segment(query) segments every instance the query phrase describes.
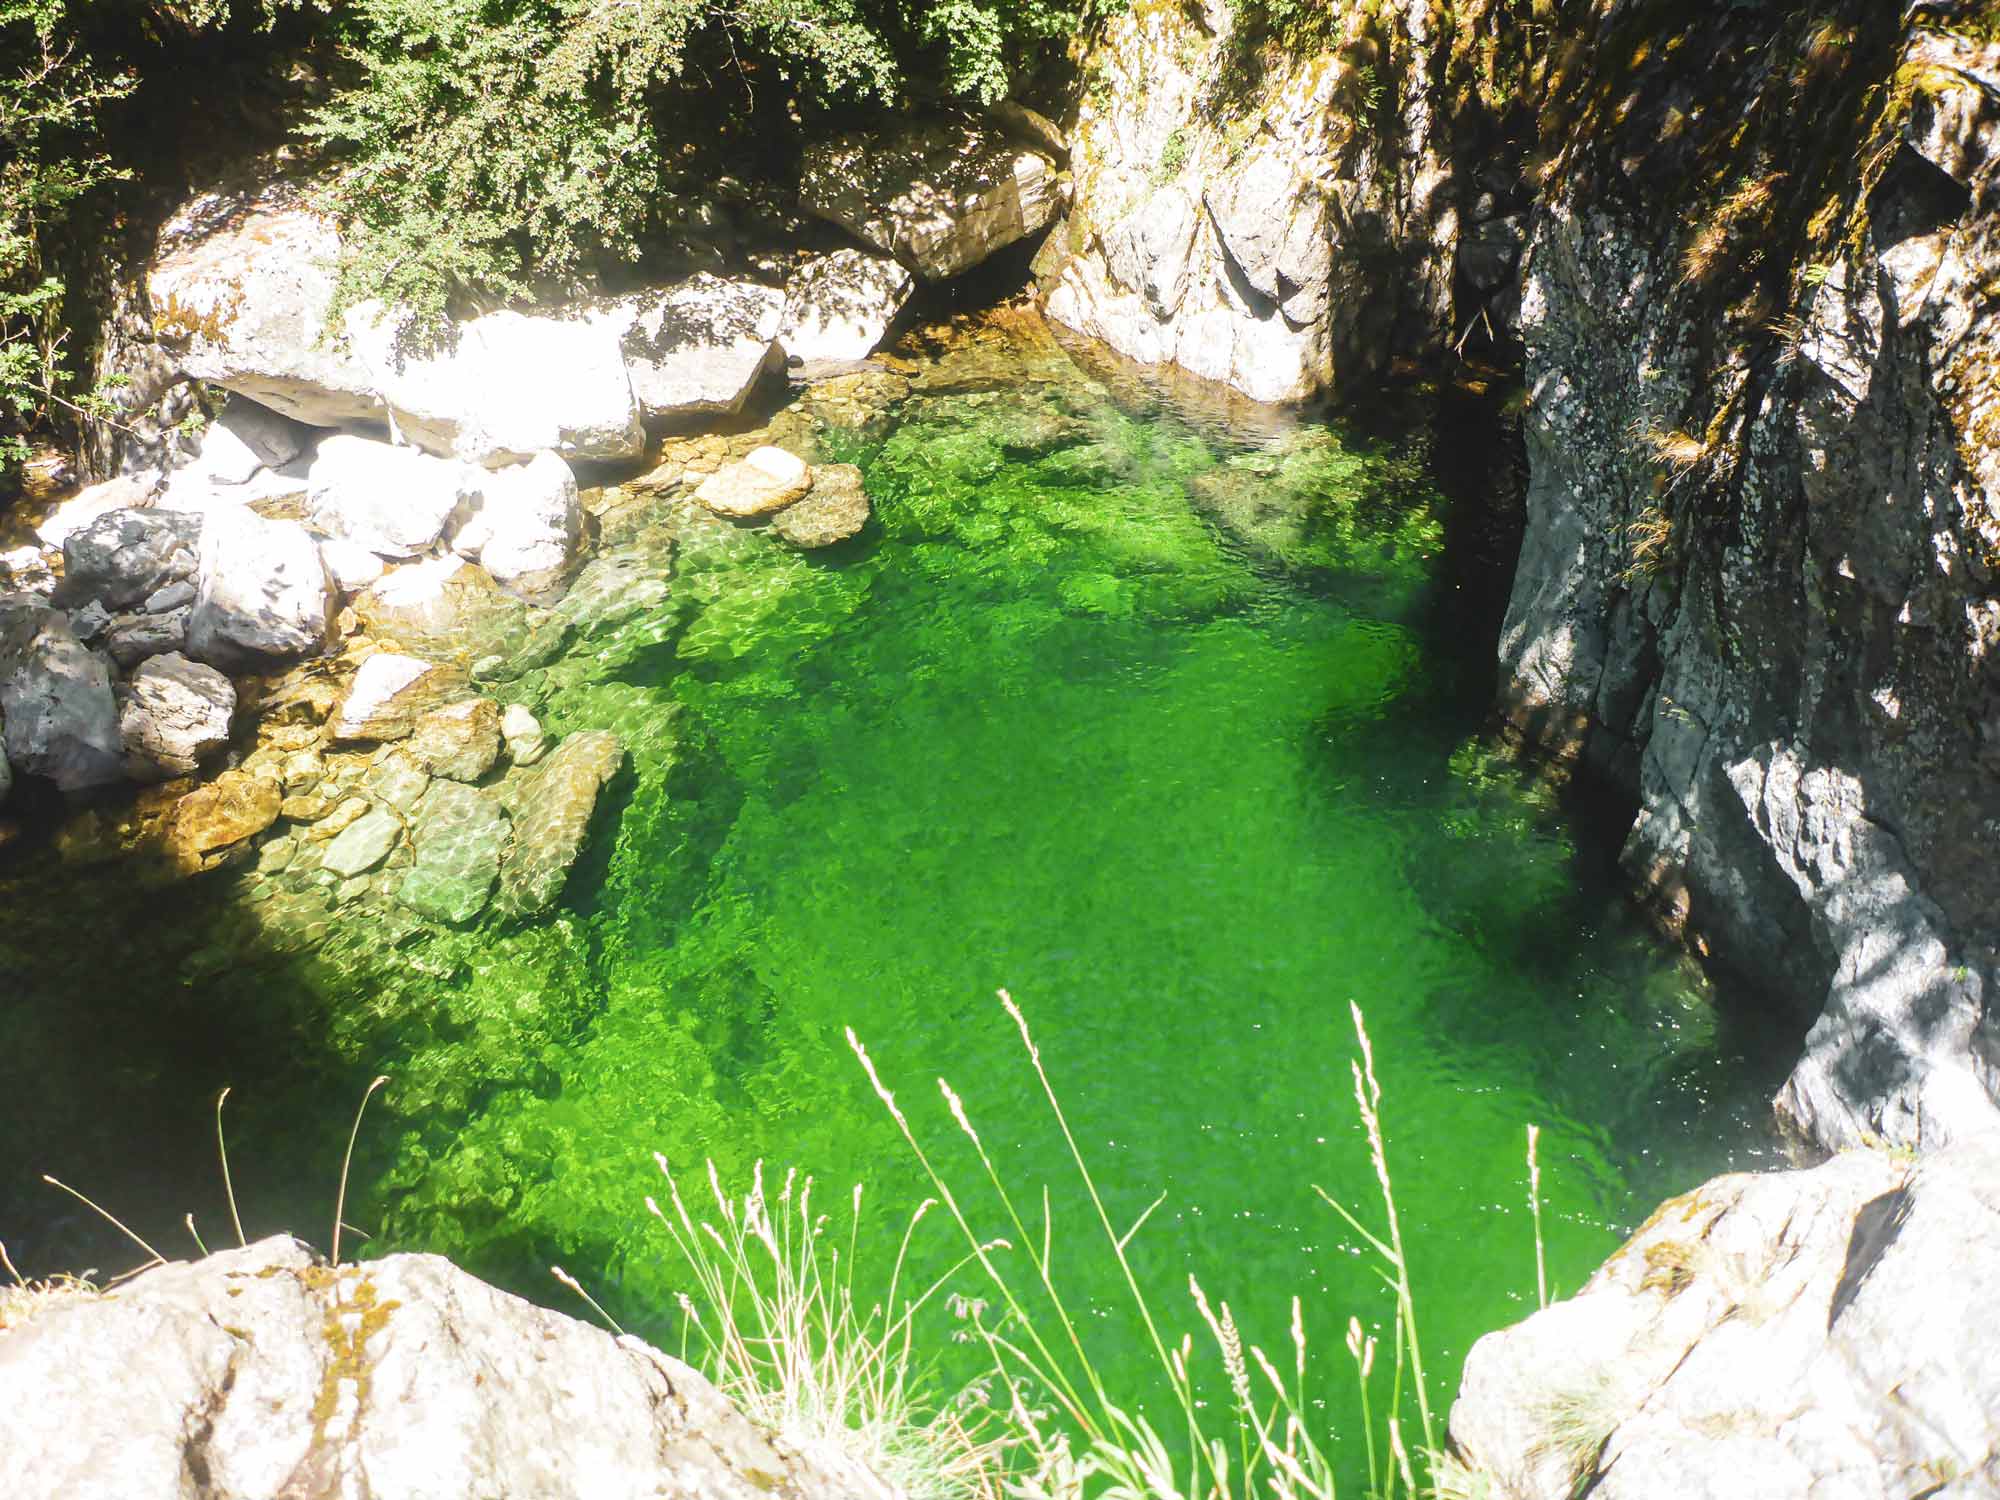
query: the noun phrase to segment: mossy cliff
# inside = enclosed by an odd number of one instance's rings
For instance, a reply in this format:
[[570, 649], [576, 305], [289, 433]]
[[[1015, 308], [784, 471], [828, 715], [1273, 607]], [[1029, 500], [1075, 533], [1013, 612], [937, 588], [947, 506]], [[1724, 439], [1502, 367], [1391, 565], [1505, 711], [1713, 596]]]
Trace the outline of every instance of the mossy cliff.
[[1225, 13], [1140, 8], [1090, 57], [1075, 138], [1077, 201], [1064, 237], [1044, 259], [1050, 313], [1145, 358], [1172, 359], [1256, 394], [1294, 399], [1363, 382], [1400, 357], [1517, 369], [1529, 480], [1525, 537], [1500, 649], [1502, 711], [1526, 738], [1634, 810], [1623, 863], [1662, 918], [1714, 964], [1751, 978], [1812, 1033], [1779, 1112], [1809, 1143], [1930, 1142], [1992, 1121], [2000, 1037], [1986, 1018], [1997, 931], [1989, 837], [2000, 811], [1992, 642], [2000, 623], [1995, 297], [2000, 287], [1994, 220], [2000, 61], [1993, 7], [1691, 5], [1672, 0], [1497, 4], [1364, 0], [1312, 17], [1267, 0]]

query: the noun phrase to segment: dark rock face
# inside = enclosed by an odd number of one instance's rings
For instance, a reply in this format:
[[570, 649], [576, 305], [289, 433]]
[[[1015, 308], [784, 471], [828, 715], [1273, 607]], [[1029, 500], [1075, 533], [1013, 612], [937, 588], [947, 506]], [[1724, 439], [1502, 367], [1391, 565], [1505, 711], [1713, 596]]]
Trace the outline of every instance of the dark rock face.
[[32, 595], [0, 595], [0, 724], [4, 724], [5, 756], [14, 771], [46, 777], [67, 793], [113, 784], [124, 778], [124, 754], [110, 663], [78, 640], [63, 613]]
[[1983, 290], [2000, 271], [2000, 155], [1984, 101], [2000, 78], [2000, 50], [1919, 32], [1904, 40], [1899, 80], [1917, 70], [1925, 85], [1890, 116], [1867, 157], [1886, 162], [1833, 261], [1812, 266], [1801, 314], [1772, 345], [1723, 346], [1716, 324], [1730, 314], [1702, 302], [1700, 247], [1682, 246], [1666, 180], [1615, 195], [1559, 191], [1538, 220], [1525, 267], [1522, 327], [1527, 347], [1531, 478], [1526, 535], [1501, 646], [1504, 709], [1531, 739], [1625, 789], [1640, 808], [1623, 855], [1627, 870], [1712, 957], [1816, 1015], [1801, 1063], [1779, 1098], [1779, 1114], [1804, 1139], [1828, 1150], [1873, 1141], [1928, 1146], [2000, 1124], [2000, 1021], [1991, 1014], [2000, 926], [1991, 852], [2000, 817], [2000, 454], [1992, 428], [2000, 330]]
[[138, 608], [160, 589], [190, 580], [195, 574], [202, 517], [165, 509], [119, 509], [106, 512], [63, 539], [64, 577], [55, 594], [56, 603], [73, 608], [94, 600], [113, 612]]

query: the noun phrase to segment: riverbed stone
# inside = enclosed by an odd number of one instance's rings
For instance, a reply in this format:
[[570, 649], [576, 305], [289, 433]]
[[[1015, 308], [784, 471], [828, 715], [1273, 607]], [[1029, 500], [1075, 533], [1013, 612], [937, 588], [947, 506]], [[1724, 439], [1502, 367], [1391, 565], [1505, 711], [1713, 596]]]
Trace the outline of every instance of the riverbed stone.
[[265, 519], [246, 509], [229, 507], [206, 512], [202, 523], [197, 594], [187, 626], [187, 655], [225, 671], [242, 671], [325, 651], [330, 643], [339, 598], [312, 536], [296, 522]]
[[829, 546], [860, 533], [871, 514], [859, 467], [851, 464], [831, 464], [814, 467], [812, 491], [777, 514], [772, 521], [772, 531], [798, 547], [813, 549]]
[[560, 651], [571, 627], [563, 617], [504, 592], [479, 565], [454, 555], [396, 569], [356, 597], [353, 608], [360, 623], [374, 637], [394, 642], [407, 651], [472, 670], [478, 663], [482, 677], [507, 678], [551, 660]]
[[148, 658], [170, 652], [185, 652], [192, 609], [184, 607], [161, 613], [130, 613], [113, 615], [100, 644], [120, 668], [129, 671]]
[[121, 736], [128, 776], [140, 781], [163, 781], [195, 773], [203, 760], [227, 745], [237, 697], [231, 680], [213, 668], [172, 652], [146, 659], [118, 691]]
[[502, 889], [497, 905], [507, 916], [527, 916], [549, 909], [561, 895], [569, 871], [584, 843], [599, 796], [624, 762], [624, 749], [617, 736], [607, 731], [585, 731], [566, 738], [513, 799], [514, 834], [501, 875]]
[[805, 496], [813, 484], [812, 472], [803, 460], [779, 447], [765, 445], [752, 449], [741, 461], [724, 466], [705, 479], [694, 495], [697, 501], [715, 514], [730, 518], [744, 518], [764, 515], [782, 508]]
[[672, 544], [622, 546], [599, 552], [586, 563], [555, 610], [583, 636], [603, 634], [642, 616], [660, 612], [670, 599]]
[[362, 779], [369, 795], [406, 815], [410, 815], [431, 784], [432, 774], [430, 768], [404, 745], [385, 747], [372, 761]]
[[[330, 840], [367, 814], [373, 805], [367, 798], [359, 796], [346, 796], [335, 803], [329, 812], [324, 810], [310, 823], [305, 832], [306, 838], [317, 843]], [[313, 802], [322, 806], [326, 799], [314, 797]]]
[[76, 638], [64, 614], [32, 595], [0, 595], [0, 720], [4, 720], [4, 748], [15, 772], [46, 777], [67, 793], [116, 783], [124, 777], [124, 752], [110, 663]]
[[415, 862], [398, 889], [399, 900], [420, 914], [450, 923], [467, 923], [485, 909], [499, 872], [501, 856], [507, 840], [508, 822], [497, 803], [474, 789], [449, 780], [434, 780], [414, 811]]
[[358, 876], [374, 868], [383, 861], [402, 838], [403, 826], [402, 821], [386, 808], [376, 807], [365, 813], [328, 842], [321, 856], [321, 867], [343, 878]]
[[321, 553], [330, 574], [342, 593], [353, 593], [369, 587], [383, 576], [387, 566], [381, 555], [358, 543], [335, 537], [322, 537], [319, 541]]
[[362, 661], [335, 716], [332, 731], [334, 739], [349, 743], [401, 739], [409, 734], [420, 716], [462, 692], [465, 685], [464, 675], [456, 669], [400, 653], [379, 652]]
[[509, 757], [516, 766], [533, 766], [547, 753], [548, 740], [541, 724], [531, 710], [520, 704], [506, 706], [501, 719], [501, 728]]
[[478, 782], [497, 762], [502, 742], [502, 715], [497, 705], [486, 699], [472, 699], [429, 712], [417, 721], [407, 743], [408, 752], [433, 774], [468, 783]]
[[225, 771], [214, 781], [193, 790], [175, 804], [167, 832], [167, 847], [186, 869], [202, 868], [219, 851], [230, 849], [269, 827], [279, 816], [283, 795], [277, 782], [238, 771]]
[[928, 281], [944, 280], [967, 270], [1000, 249], [1045, 227], [1061, 207], [1063, 183], [1055, 163], [1044, 153], [1014, 142], [989, 124], [929, 118], [890, 129], [843, 134], [808, 147], [801, 166], [800, 205], [892, 255]]
[[[8, 1412], [8, 1441], [0, 1446], [0, 1495], [68, 1500], [123, 1500], [200, 1494], [204, 1500], [265, 1500], [295, 1494], [411, 1500], [477, 1496], [529, 1500], [889, 1500], [889, 1487], [850, 1462], [774, 1442], [695, 1370], [633, 1337], [620, 1337], [487, 1286], [438, 1256], [402, 1254], [331, 1268], [299, 1241], [279, 1236], [191, 1263], [167, 1263], [121, 1284], [113, 1295], [67, 1299], [1, 1335], [0, 1406]], [[272, 930], [305, 929], [314, 908], [291, 896]]]
[[194, 577], [201, 523], [200, 517], [167, 510], [122, 508], [106, 511], [68, 534], [63, 542], [64, 574], [53, 601], [69, 609], [93, 601], [114, 612], [133, 609], [165, 585]]

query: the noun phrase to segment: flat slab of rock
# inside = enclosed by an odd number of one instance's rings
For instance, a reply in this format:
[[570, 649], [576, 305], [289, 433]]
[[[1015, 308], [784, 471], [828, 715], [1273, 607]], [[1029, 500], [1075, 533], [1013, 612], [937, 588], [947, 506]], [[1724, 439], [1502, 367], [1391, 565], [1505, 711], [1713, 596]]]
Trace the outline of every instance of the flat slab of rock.
[[845, 134], [808, 148], [802, 166], [799, 201], [807, 209], [887, 252], [929, 281], [943, 280], [969, 269], [1000, 249], [1045, 227], [1062, 207], [1062, 177], [1051, 157], [1010, 140], [992, 126], [966, 121], [932, 120], [912, 123], [894, 131]]
[[813, 486], [812, 472], [802, 459], [780, 448], [769, 445], [753, 449], [743, 460], [722, 467], [706, 478], [694, 494], [697, 501], [715, 514], [736, 519], [765, 515], [801, 499]]
[[559, 899], [569, 871], [583, 845], [600, 792], [623, 764], [624, 749], [616, 736], [607, 731], [590, 731], [571, 735], [560, 744], [513, 802], [513, 837], [501, 875], [502, 888], [497, 907], [508, 916], [527, 916], [546, 910]]
[[338, 596], [314, 538], [297, 522], [268, 520], [240, 507], [212, 509], [203, 517], [197, 590], [187, 628], [187, 655], [226, 670], [238, 670], [323, 652], [330, 643]]
[[508, 821], [496, 802], [471, 788], [449, 780], [435, 780], [414, 810], [416, 861], [398, 890], [399, 900], [420, 914], [451, 923], [467, 923], [485, 909], [499, 873], [501, 856], [507, 842]]
[[487, 699], [471, 699], [429, 712], [416, 722], [405, 749], [435, 775], [467, 783], [477, 783], [497, 763], [502, 741], [502, 717], [499, 708]]
[[228, 678], [215, 669], [172, 651], [146, 659], [117, 691], [127, 774], [137, 781], [163, 781], [196, 773], [202, 761], [227, 745], [236, 702], [236, 691]]
[[545, 448], [572, 459], [630, 458], [643, 448], [641, 417], [615, 336], [606, 323], [583, 316], [498, 312], [457, 324], [438, 352], [412, 354], [398, 347], [398, 325], [377, 306], [352, 307], [342, 320], [346, 343], [336, 348], [328, 333], [340, 239], [334, 226], [307, 208], [300, 188], [272, 182], [241, 194], [206, 194], [183, 206], [162, 230], [146, 280], [156, 335], [187, 375], [216, 383], [311, 426], [393, 423], [405, 438], [430, 452], [488, 465], [523, 461]]
[[889, 1489], [867, 1472], [778, 1449], [696, 1371], [634, 1338], [615, 1336], [494, 1289], [435, 1256], [406, 1254], [330, 1269], [299, 1242], [281, 1236], [195, 1262], [163, 1265], [120, 1286], [113, 1295], [67, 1301], [0, 1335], [0, 1398], [9, 1440], [0, 1446], [0, 1495], [122, 1500], [200, 1494], [206, 1500], [270, 1500], [278, 1495], [371, 1496], [376, 1500], [430, 1500], [475, 1495], [510, 1500], [888, 1500]]
[[1685, 1500], [1685, 1496], [1964, 1495], [2000, 1493], [2000, 1342], [1978, 1312], [2000, 1300], [2000, 1144], [1987, 1137], [1917, 1158], [1852, 1150], [1813, 1170], [1722, 1177], [1665, 1204], [1578, 1294], [1474, 1345], [1450, 1423], [1452, 1440], [1495, 1500], [1552, 1500], [1586, 1492], [1603, 1500]]
[[195, 789], [176, 803], [167, 830], [167, 847], [187, 869], [199, 869], [209, 862], [209, 857], [236, 845], [269, 827], [279, 816], [284, 794], [278, 782], [239, 771], [225, 771], [212, 782]]
[[399, 739], [409, 735], [420, 717], [462, 692], [466, 683], [463, 674], [450, 667], [399, 653], [379, 652], [362, 661], [334, 719], [332, 734], [337, 741], [362, 742]]
[[813, 471], [812, 491], [775, 515], [771, 529], [792, 544], [809, 549], [829, 546], [860, 533], [871, 514], [859, 467], [849, 464], [818, 465]]
[[328, 843], [321, 857], [322, 868], [342, 878], [352, 878], [373, 869], [383, 861], [403, 838], [402, 821], [386, 808], [376, 807], [364, 813], [343, 829]]
[[116, 783], [124, 778], [124, 753], [110, 663], [77, 639], [66, 616], [35, 595], [0, 595], [0, 742], [14, 772], [46, 777], [67, 793]]
[[778, 361], [777, 338], [786, 296], [777, 289], [702, 273], [683, 282], [637, 293], [610, 304], [601, 315], [617, 335], [634, 393], [648, 416], [734, 413], [741, 409], [759, 377]]
[[811, 259], [794, 273], [787, 286], [778, 340], [789, 360], [797, 360], [808, 374], [817, 367], [857, 362], [871, 353], [880, 343], [915, 288], [912, 273], [895, 259], [854, 249], [844, 249]]

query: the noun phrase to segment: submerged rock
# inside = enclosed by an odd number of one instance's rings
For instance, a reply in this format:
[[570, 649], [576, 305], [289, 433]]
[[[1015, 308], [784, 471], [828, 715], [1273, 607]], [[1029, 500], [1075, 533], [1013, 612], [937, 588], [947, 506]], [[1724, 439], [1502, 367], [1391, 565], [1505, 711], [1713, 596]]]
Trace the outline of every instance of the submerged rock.
[[928, 280], [945, 280], [979, 263], [998, 250], [1045, 227], [1060, 209], [1063, 181], [1055, 163], [1044, 153], [1015, 143], [990, 126], [970, 121], [933, 120], [910, 123], [893, 131], [850, 133], [808, 148], [801, 167], [800, 204], [890, 254]]
[[849, 464], [820, 465], [814, 469], [811, 492], [776, 514], [771, 530], [795, 545], [810, 549], [829, 546], [860, 533], [871, 514], [859, 467]]
[[545, 910], [556, 902], [586, 837], [599, 795], [623, 763], [624, 751], [618, 737], [607, 731], [588, 731], [567, 737], [513, 800], [514, 833], [501, 876], [503, 886], [496, 906], [507, 916], [528, 916]]
[[447, 780], [433, 781], [414, 811], [415, 863], [398, 889], [399, 900], [421, 914], [444, 922], [463, 923], [476, 918], [485, 907], [499, 873], [501, 855], [507, 841], [508, 822], [496, 802], [469, 787]]
[[321, 867], [342, 879], [355, 877], [372, 869], [384, 860], [403, 838], [403, 823], [387, 809], [377, 807], [359, 816], [328, 843], [321, 856]]
[[1662, 1206], [1577, 1294], [1477, 1343], [1470, 1353], [1449, 1429], [1460, 1454], [1492, 1500], [1558, 1500], [1585, 1492], [1605, 1500], [1682, 1500], [1689, 1496], [1990, 1494], [2000, 1487], [2000, 1343], [1965, 1318], [2000, 1298], [2000, 1145], [1986, 1138], [1912, 1160], [1880, 1152], [1849, 1152], [1811, 1171], [1724, 1176]]
[[165, 837], [168, 849], [188, 871], [206, 867], [217, 853], [234, 848], [271, 825], [279, 817], [283, 794], [278, 782], [239, 771], [225, 771], [213, 782], [195, 789], [175, 804]]
[[411, 755], [436, 775], [467, 783], [478, 782], [497, 763], [502, 741], [502, 716], [497, 706], [487, 699], [472, 699], [433, 711], [418, 720], [405, 747]]
[[356, 597], [353, 607], [360, 623], [369, 633], [435, 660], [452, 662], [487, 678], [511, 676], [547, 661], [560, 651], [570, 626], [564, 618], [503, 592], [481, 566], [452, 555], [397, 569]]
[[380, 652], [361, 662], [335, 717], [332, 730], [334, 740], [350, 742], [400, 739], [410, 734], [418, 718], [464, 690], [464, 675], [452, 668], [398, 653]]
[[740, 461], [722, 467], [705, 479], [695, 494], [695, 499], [715, 514], [731, 518], [745, 518], [767, 514], [788, 505], [805, 495], [813, 485], [812, 472], [804, 461], [783, 449], [768, 445], [756, 448]]
[[889, 1500], [888, 1487], [853, 1466], [776, 1447], [698, 1372], [632, 1337], [617, 1337], [489, 1287], [436, 1256], [403, 1254], [331, 1269], [300, 1242], [280, 1236], [192, 1263], [163, 1264], [104, 1295], [53, 1304], [4, 1334], [0, 1404], [8, 1413], [8, 1441], [0, 1447], [0, 1494], [115, 1500], [196, 1493], [208, 1500], [266, 1500], [282, 1494], [369, 1495], [384, 1500], [473, 1495], [540, 1500]]
[[509, 758], [518, 766], [531, 766], [540, 760], [548, 748], [547, 738], [539, 721], [525, 705], [508, 705], [502, 714], [501, 727]]
[[77, 639], [64, 615], [35, 596], [0, 594], [0, 735], [13, 770], [48, 778], [67, 793], [116, 783], [124, 778], [124, 754], [110, 664]]
[[148, 658], [117, 693], [120, 706], [120, 727], [127, 773], [137, 781], [163, 781], [195, 773], [203, 760], [227, 745], [237, 693], [228, 678], [213, 668], [173, 652]]

